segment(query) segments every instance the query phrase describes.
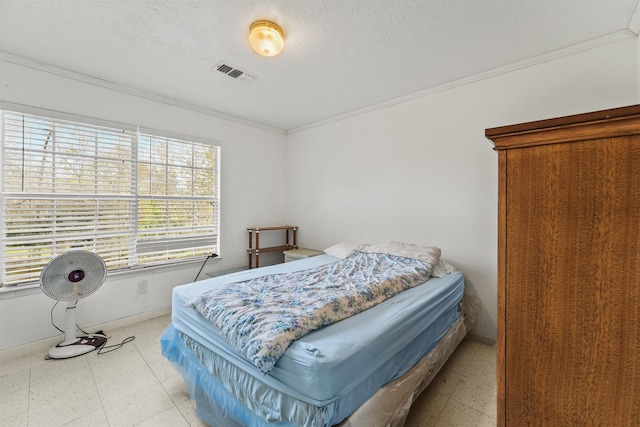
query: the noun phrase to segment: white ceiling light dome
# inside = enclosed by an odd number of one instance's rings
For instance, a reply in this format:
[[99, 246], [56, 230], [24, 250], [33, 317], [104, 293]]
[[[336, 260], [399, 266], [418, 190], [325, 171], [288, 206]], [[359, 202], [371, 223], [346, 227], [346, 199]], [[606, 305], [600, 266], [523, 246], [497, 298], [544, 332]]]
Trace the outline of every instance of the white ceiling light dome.
[[278, 55], [282, 50], [284, 46], [284, 34], [280, 26], [272, 22], [264, 20], [260, 20], [251, 24], [250, 28], [249, 43], [255, 52], [262, 56], [269, 57]]

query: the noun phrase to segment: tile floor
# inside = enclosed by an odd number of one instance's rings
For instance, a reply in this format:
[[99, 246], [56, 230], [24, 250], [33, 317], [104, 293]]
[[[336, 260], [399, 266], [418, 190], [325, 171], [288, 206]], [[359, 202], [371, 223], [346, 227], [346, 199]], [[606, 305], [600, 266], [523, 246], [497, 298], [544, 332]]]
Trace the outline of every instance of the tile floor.
[[[107, 332], [109, 345], [121, 342], [126, 336], [135, 335], [134, 341], [111, 353], [99, 355], [94, 352], [75, 358], [63, 360], [44, 360], [46, 350], [0, 363], [0, 426], [43, 426], [47, 427], [64, 426], [128, 426], [171, 427], [206, 426], [197, 419], [187, 391], [181, 378], [169, 363], [161, 356], [157, 339], [171, 320], [168, 315]], [[495, 426], [495, 348], [466, 339], [459, 347], [427, 390], [416, 401], [406, 423], [407, 427], [444, 426]]]

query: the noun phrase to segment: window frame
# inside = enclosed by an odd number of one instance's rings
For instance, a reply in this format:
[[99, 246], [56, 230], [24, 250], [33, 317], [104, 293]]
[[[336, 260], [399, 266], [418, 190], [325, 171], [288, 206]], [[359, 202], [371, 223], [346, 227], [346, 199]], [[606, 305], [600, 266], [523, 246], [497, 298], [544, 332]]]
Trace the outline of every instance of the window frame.
[[[131, 188], [134, 206], [129, 223], [135, 225], [134, 229], [129, 231], [129, 240], [133, 239], [126, 256], [127, 265], [108, 269], [109, 274], [125, 274], [129, 272], [138, 272], [152, 268], [156, 269], [173, 265], [188, 264], [201, 261], [203, 256], [219, 253], [220, 243], [220, 186], [221, 148], [219, 142], [215, 140], [105, 120], [0, 101], [0, 138], [0, 167], [4, 168], [0, 181], [0, 197], [5, 200], [4, 172], [5, 132], [5, 112], [38, 116], [56, 121], [74, 122], [89, 127], [103, 127], [125, 131], [133, 134], [131, 161]], [[207, 195], [204, 199], [200, 199], [192, 193], [188, 196], [178, 195], [164, 197], [152, 196], [161, 199], [171, 198], [188, 202], [193, 200], [210, 200], [212, 213], [207, 219], [212, 221], [208, 237], [212, 240], [200, 250], [192, 250], [193, 255], [177, 259], [164, 259], [147, 263], [139, 263], [138, 240], [140, 225], [138, 218], [138, 202], [142, 198], [138, 184], [140, 169], [140, 163], [138, 158], [140, 137], [145, 134], [154, 137], [187, 142], [193, 145], [211, 146], [214, 155], [212, 177], [206, 177], [214, 181], [213, 195]], [[38, 279], [31, 279], [20, 282], [1, 283], [5, 280], [6, 261], [4, 251], [0, 256], [0, 290], [5, 290], [35, 286]], [[6, 245], [5, 236], [6, 224], [5, 211], [6, 207], [2, 206], [0, 213], [0, 244], [3, 249]], [[192, 163], [182, 169], [192, 169], [191, 182], [193, 186], [196, 166]], [[172, 241], [167, 237], [165, 250], [170, 258]], [[52, 249], [54, 256], [67, 251], [68, 249], [61, 250], [57, 253]], [[198, 216], [196, 212], [192, 210], [190, 219]], [[171, 162], [168, 157], [164, 159], [167, 165]], [[198, 227], [193, 227], [193, 233], [197, 233]], [[106, 193], [96, 193], [97, 198]], [[51, 197], [51, 200], [58, 200], [62, 198]], [[133, 264], [129, 258], [134, 258]]]

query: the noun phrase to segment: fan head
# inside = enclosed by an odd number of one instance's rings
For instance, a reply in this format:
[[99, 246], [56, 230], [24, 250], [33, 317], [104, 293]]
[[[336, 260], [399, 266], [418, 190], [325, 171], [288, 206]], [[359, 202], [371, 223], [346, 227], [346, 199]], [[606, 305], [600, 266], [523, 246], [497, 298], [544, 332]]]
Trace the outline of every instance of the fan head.
[[102, 284], [106, 277], [106, 265], [100, 256], [92, 252], [81, 250], [76, 250], [65, 253], [54, 258], [42, 269], [40, 276], [40, 286], [44, 293], [55, 300], [70, 301], [81, 299], [95, 292]]

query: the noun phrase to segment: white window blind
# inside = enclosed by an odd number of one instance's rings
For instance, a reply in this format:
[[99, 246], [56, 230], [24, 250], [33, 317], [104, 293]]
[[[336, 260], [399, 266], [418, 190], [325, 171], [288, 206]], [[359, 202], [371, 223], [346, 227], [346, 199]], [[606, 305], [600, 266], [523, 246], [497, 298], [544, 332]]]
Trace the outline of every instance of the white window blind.
[[219, 153], [218, 147], [209, 144], [162, 136], [154, 135], [141, 131], [138, 135], [138, 207], [137, 254], [141, 262], [155, 262], [172, 259], [176, 257], [187, 257], [209, 254], [217, 247], [218, 225], [217, 171], [216, 164]]
[[121, 128], [8, 111], [2, 111], [2, 181], [0, 223], [2, 286], [14, 285], [37, 280], [43, 267], [52, 257], [73, 249], [83, 249], [96, 252], [103, 257], [109, 270], [128, 269], [161, 263], [181, 261], [218, 251], [218, 170], [219, 148], [211, 144], [138, 132], [125, 126]]

